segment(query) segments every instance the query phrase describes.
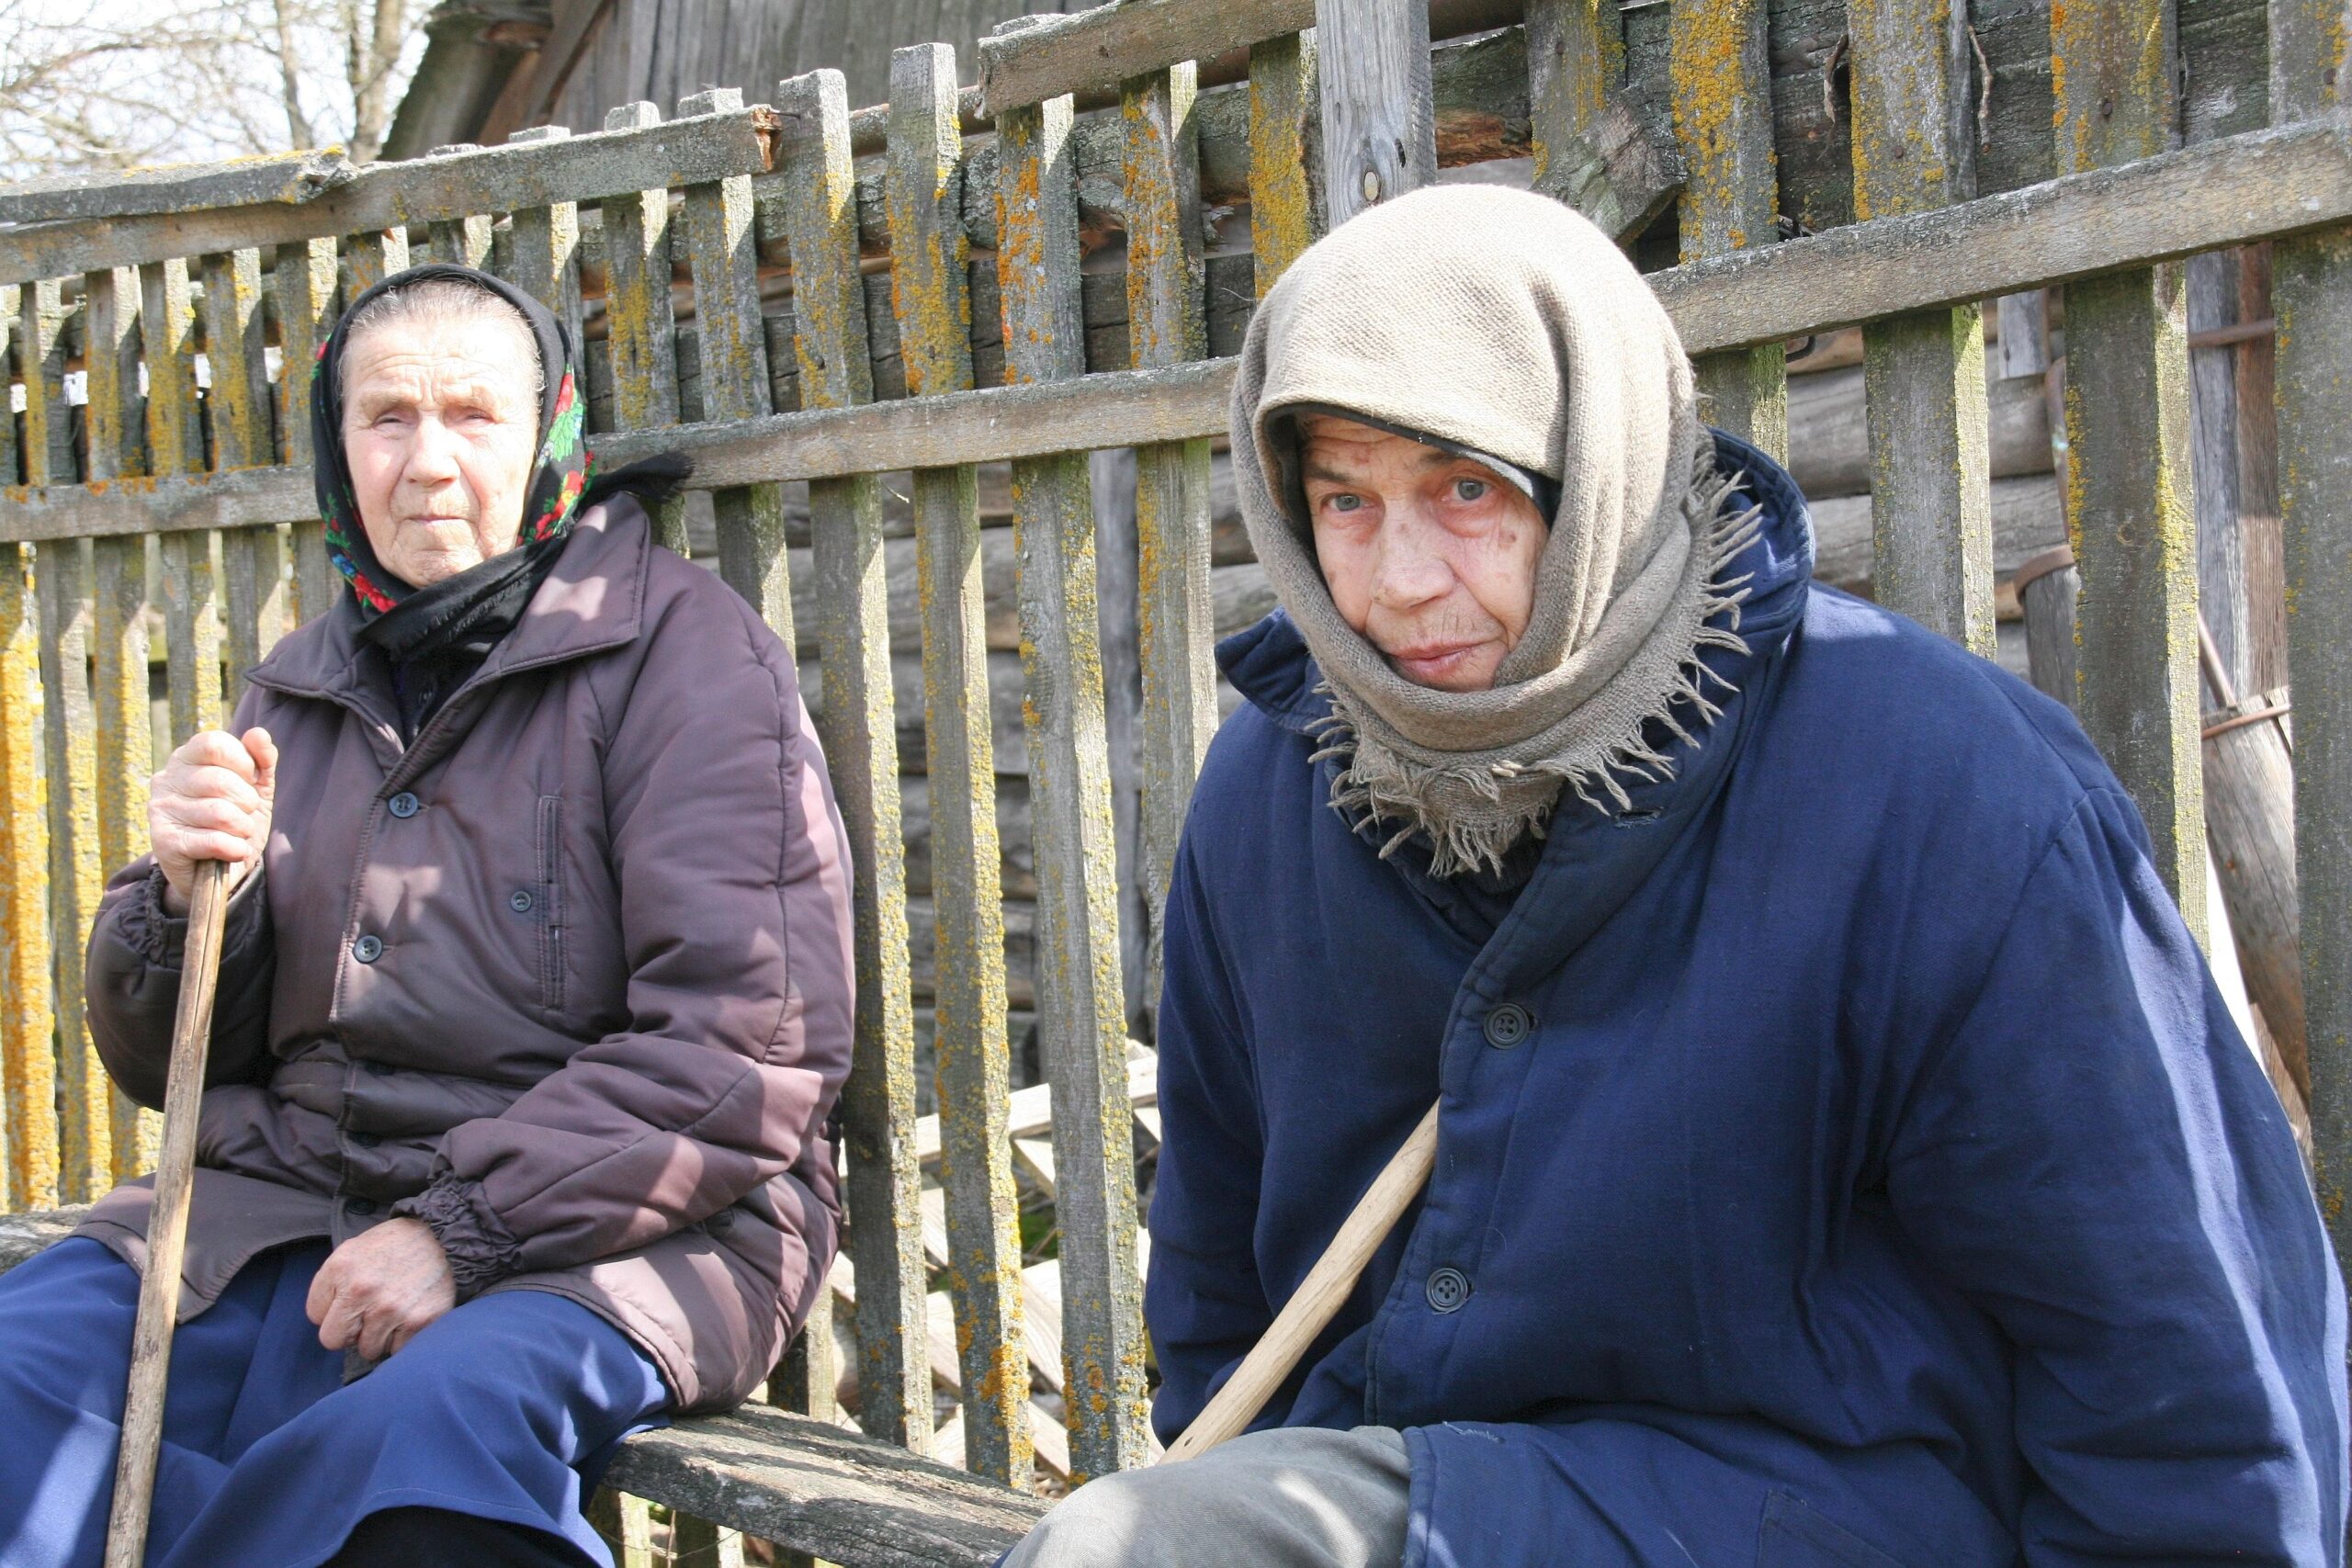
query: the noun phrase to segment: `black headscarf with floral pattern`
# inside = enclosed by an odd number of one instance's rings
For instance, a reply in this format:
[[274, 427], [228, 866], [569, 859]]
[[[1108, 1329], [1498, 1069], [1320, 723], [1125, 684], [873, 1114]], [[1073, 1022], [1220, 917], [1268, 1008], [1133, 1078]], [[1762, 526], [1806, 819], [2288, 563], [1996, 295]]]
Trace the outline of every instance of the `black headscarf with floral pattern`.
[[526, 493], [518, 546], [526, 560], [496, 558], [458, 576], [469, 579], [504, 560], [497, 577], [507, 581], [519, 575], [541, 575], [580, 512], [588, 488], [590, 459], [583, 435], [584, 403], [570, 336], [552, 312], [529, 294], [483, 271], [452, 265], [435, 264], [413, 267], [387, 277], [356, 299], [322, 345], [313, 370], [311, 406], [315, 487], [330, 558], [351, 584], [356, 601], [369, 620], [392, 611], [419, 592], [384, 569], [369, 544], [360, 520], [343, 441], [342, 363], [351, 327], [371, 301], [388, 291], [440, 279], [476, 287], [517, 309], [528, 325], [537, 345], [543, 382], [539, 424], [541, 439]]

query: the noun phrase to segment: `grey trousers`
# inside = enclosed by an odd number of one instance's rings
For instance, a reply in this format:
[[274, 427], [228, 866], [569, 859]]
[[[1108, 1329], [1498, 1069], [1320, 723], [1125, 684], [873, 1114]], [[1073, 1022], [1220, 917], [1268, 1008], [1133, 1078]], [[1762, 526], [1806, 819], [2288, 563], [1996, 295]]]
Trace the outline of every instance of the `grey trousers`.
[[1347, 1432], [1317, 1428], [1282, 1428], [1244, 1435], [1190, 1461], [1123, 1472], [1087, 1484], [1056, 1507], [1006, 1560], [1006, 1568], [1199, 1568], [1203, 1565], [1246, 1564], [1253, 1568], [1399, 1568], [1408, 1522], [1409, 1471], [1405, 1440], [1393, 1429], [1364, 1426]]

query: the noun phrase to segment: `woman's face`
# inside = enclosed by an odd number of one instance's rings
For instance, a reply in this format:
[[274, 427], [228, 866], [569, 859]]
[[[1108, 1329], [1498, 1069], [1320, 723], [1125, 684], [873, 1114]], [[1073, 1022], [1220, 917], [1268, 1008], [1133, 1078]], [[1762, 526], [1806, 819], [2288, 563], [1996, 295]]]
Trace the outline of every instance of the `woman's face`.
[[1537, 508], [1523, 492], [1473, 459], [1353, 422], [1329, 416], [1312, 416], [1302, 422], [1303, 483], [1318, 562], [1342, 620], [1374, 645], [1401, 676], [1422, 686], [1460, 693], [1491, 689], [1499, 665], [1525, 633], [1533, 605], [1535, 572], [1548, 533]]
[[486, 313], [475, 318], [395, 324], [361, 332], [346, 347], [343, 431], [356, 502], [369, 543], [383, 566], [413, 587], [426, 587], [514, 547], [539, 436], [527, 338], [514, 326]]

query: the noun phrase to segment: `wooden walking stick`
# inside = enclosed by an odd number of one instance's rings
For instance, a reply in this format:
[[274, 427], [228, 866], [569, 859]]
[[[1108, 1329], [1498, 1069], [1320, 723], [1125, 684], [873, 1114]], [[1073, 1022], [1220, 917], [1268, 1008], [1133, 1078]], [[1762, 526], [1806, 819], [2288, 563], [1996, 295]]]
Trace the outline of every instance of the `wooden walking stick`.
[[1166, 1453], [1163, 1463], [1191, 1458], [1242, 1432], [1294, 1370], [1302, 1356], [1343, 1304], [1367, 1264], [1423, 1187], [1432, 1168], [1438, 1137], [1439, 1108], [1434, 1103], [1357, 1203], [1320, 1258], [1230, 1378]]
[[147, 1255], [135, 1325], [125, 1410], [122, 1422], [104, 1568], [141, 1568], [159, 1450], [171, 1345], [180, 1294], [183, 1253], [226, 906], [228, 862], [209, 860], [197, 862], [167, 1077], [161, 1150], [147, 1235]]

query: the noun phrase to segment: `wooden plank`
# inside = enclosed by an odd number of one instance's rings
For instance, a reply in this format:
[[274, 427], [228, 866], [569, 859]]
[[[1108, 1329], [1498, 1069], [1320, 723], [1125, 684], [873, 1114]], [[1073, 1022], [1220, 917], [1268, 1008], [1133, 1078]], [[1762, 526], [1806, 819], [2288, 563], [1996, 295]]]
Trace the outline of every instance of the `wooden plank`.
[[[2081, 583], [2075, 615], [2080, 647], [2080, 717], [2132, 798], [2148, 828], [2157, 870], [2201, 942], [2205, 936], [2206, 869], [2199, 735], [2195, 534], [2191, 498], [2184, 273], [2176, 265], [2069, 285], [2065, 290], [2068, 529]], [[2102, 5], [2061, 6], [2052, 11], [2057, 163], [2067, 172], [2106, 166], [2164, 152], [2175, 126], [2172, 6], [2162, 0], [2107, 0]]]
[[[1138, 645], [1142, 677], [1142, 881], [1149, 920], [1142, 995], [1156, 1002], [1159, 989], [1160, 920], [1194, 779], [1217, 725], [1210, 582], [1209, 446], [1200, 439], [1140, 447], [1135, 455]], [[1205, 355], [1204, 250], [1194, 123], [1195, 67], [1189, 62], [1123, 84], [1123, 116], [1129, 136], [1124, 205], [1128, 225], [1127, 285], [1131, 361], [1135, 369], [1164, 368]]]
[[[1147, 1461], [1144, 1328], [1134, 1264], [1136, 1206], [1124, 1068], [1125, 1035], [1116, 944], [1116, 862], [1102, 703], [1091, 504], [1083, 456], [1023, 458], [1012, 468], [1039, 890], [1039, 1033], [1053, 1089], [1064, 1268], [1070, 1280], [1065, 1382], [1083, 1394], [1067, 1400], [1074, 1481], [1112, 1472]], [[1000, 196], [1003, 214], [997, 262], [1010, 382], [1069, 381], [1084, 369], [1079, 304], [1076, 178], [1069, 146], [1071, 106], [1060, 97], [999, 117]]]
[[[862, 1424], [867, 1432], [920, 1450], [932, 1431], [931, 1387], [923, 1352], [928, 1282], [917, 1224], [921, 1173], [912, 1150], [915, 1095], [898, 768], [879, 490], [871, 475], [812, 482], [808, 500], [822, 620], [819, 629], [825, 675], [820, 728], [852, 851], [858, 1002], [854, 1066], [842, 1102], [853, 1233], [861, 1287], [858, 1313]], [[785, 220], [795, 264], [801, 396], [806, 408], [847, 408], [872, 399], [843, 77], [823, 70], [778, 84], [778, 152], [786, 175]], [[740, 181], [739, 305], [699, 313], [708, 388], [713, 362], [757, 374], [755, 395], [765, 395], [748, 181]], [[689, 240], [697, 252], [718, 224], [717, 208], [688, 192]], [[779, 501], [773, 539], [775, 559], [786, 558]], [[734, 319], [731, 349], [723, 325], [713, 314]]]
[[[1770, 245], [1777, 236], [1779, 200], [1773, 139], [1765, 0], [1672, 0], [1669, 72], [1676, 138], [1688, 173], [1679, 206], [1681, 259], [1686, 263]], [[1775, 341], [1695, 358], [1694, 367], [1703, 419], [1747, 440], [1778, 460], [1787, 457], [1785, 350]]]
[[1252, 45], [1250, 51], [1248, 190], [1256, 294], [1261, 299], [1272, 283], [1322, 232], [1325, 203], [1321, 191], [1320, 103], [1314, 33], [1310, 30], [1274, 37]]
[[[620, 429], [652, 430], [674, 426], [679, 420], [669, 196], [657, 187], [606, 198], [600, 209], [606, 271], [605, 320], [614, 392], [614, 418]], [[690, 553], [683, 495], [656, 507], [652, 520], [657, 542], [683, 556]], [[606, 130], [649, 128], [661, 122], [660, 110], [649, 101], [614, 107], [605, 117]]]
[[[96, 751], [96, 798], [100, 864], [110, 874], [147, 851], [147, 782], [153, 771], [143, 540], [132, 536], [99, 539], [92, 542], [92, 699]], [[153, 1169], [160, 1139], [160, 1116], [139, 1106], [116, 1089], [109, 1097], [111, 1171], [117, 1182]]]
[[[429, 225], [431, 253], [435, 262], [478, 268], [487, 268], [493, 246], [494, 219], [486, 211], [433, 220]], [[426, 154], [429, 159], [481, 152], [478, 144], [465, 143], [435, 148]], [[605, 130], [622, 129], [608, 122]]]
[[[2352, 339], [2352, 232], [2341, 231], [2277, 245], [2272, 258], [2279, 491], [2287, 574], [2288, 637], [2296, 705], [2296, 838], [2315, 1179], [2321, 1210], [2341, 1262], [2352, 1255], [2352, 652], [2343, 645], [2343, 629], [2352, 623], [2352, 455], [2345, 442], [2352, 424], [2352, 385], [2343, 345]], [[2352, 104], [2352, 37], [2339, 6], [2324, 0], [2274, 0], [2271, 9], [2271, 113], [2280, 123], [2324, 122]]]
[[[768, 413], [770, 393], [764, 333], [760, 320], [753, 200], [748, 179], [736, 176], [688, 186], [684, 206], [702, 367], [703, 418], [707, 421], [739, 421]], [[720, 574], [790, 646], [794, 640], [782, 493], [773, 483], [713, 488]], [[802, 333], [826, 334], [827, 341], [855, 344], [855, 373], [867, 373], [862, 296], [853, 322], [815, 320], [796, 293]], [[740, 94], [707, 93], [681, 101], [681, 111], [740, 101]], [[818, 266], [800, 268], [801, 291], [812, 300], [824, 291], [814, 286]], [[831, 402], [811, 398], [804, 377], [804, 407], [838, 407], [871, 397]]]
[[[35, 564], [48, 846], [48, 993], [55, 1001], [58, 1147], [57, 1189], [71, 1201], [85, 1201], [112, 1184], [110, 1088], [88, 1037], [84, 1004], [83, 956], [104, 876], [96, 839], [93, 717], [89, 696], [86, 546], [70, 542], [41, 548]], [[64, 386], [63, 313], [58, 283], [46, 281], [23, 289], [15, 334], [17, 367], [26, 389], [24, 479], [37, 485], [72, 478], [71, 421]]]
[[350, 271], [349, 297], [345, 301], [345, 309], [369, 288], [411, 265], [408, 238], [405, 228], [357, 231], [345, 238], [345, 254]]
[[[337, 281], [334, 239], [318, 238], [278, 245], [273, 272], [283, 364], [277, 387], [280, 455], [298, 475], [308, 472], [313, 456], [311, 427], [311, 369], [334, 317]], [[324, 612], [340, 588], [342, 578], [326, 558], [322, 525], [316, 519], [314, 504], [294, 506], [288, 516], [266, 520], [290, 522], [293, 566], [288, 623], [296, 626]]]
[[135, 269], [115, 268], [86, 273], [84, 278], [85, 362], [87, 400], [85, 479], [100, 481], [146, 474], [143, 398], [140, 394], [141, 284]]
[[1317, 0], [1316, 12], [1326, 217], [1333, 229], [1361, 209], [1433, 182], [1437, 172], [1435, 118], [1430, 60], [1429, 19], [1424, 0]]
[[[220, 642], [211, 534], [179, 532], [164, 536], [160, 542], [171, 732], [175, 745], [221, 721]], [[160, 477], [189, 473], [204, 467], [195, 426], [194, 319], [187, 263], [175, 259], [141, 267], [142, 341], [148, 375], [147, 430], [152, 472]]]
[[1003, 29], [978, 43], [981, 99], [989, 116], [1224, 52], [1312, 27], [1317, 17], [1310, 0], [1270, 0], [1240, 5], [1232, 0], [1129, 0], [1125, 4], [1081, 10], [1014, 31]]
[[1528, 0], [1525, 20], [1534, 189], [1577, 209], [1620, 243], [1630, 244], [1676, 197], [1683, 186], [1679, 159], [1656, 138], [1623, 96], [1625, 65], [1622, 16], [1617, 6], [1587, 0]]
[[[565, 328], [577, 353], [584, 344], [583, 313], [579, 270], [580, 225], [577, 203], [569, 199], [511, 208], [512, 281], [544, 304]], [[513, 145], [543, 145], [569, 139], [568, 129], [550, 125], [514, 131], [507, 140]]]
[[0, 234], [0, 284], [248, 246], [264, 246], [571, 201], [591, 201], [659, 186], [687, 185], [766, 170], [771, 118], [762, 106], [701, 119], [682, 118], [655, 128], [573, 137], [562, 141], [509, 144], [441, 157], [364, 166], [348, 183], [300, 207], [274, 204], [38, 225]]
[[[6, 1156], [0, 1200], [9, 1208], [49, 1208], [60, 1200], [61, 1134], [51, 993], [51, 939], [47, 926], [48, 858], [43, 778], [38, 752], [42, 698], [39, 670], [39, 629], [29, 550], [21, 546], [0, 547], [0, 1099], [6, 1099], [0, 1135]], [[89, 1100], [77, 1094], [68, 1114], [85, 1112]]]
[[[1988, 425], [1982, 309], [1973, 304], [1874, 321], [1864, 328], [1864, 364], [1876, 545], [1873, 579], [1879, 601], [1984, 657], [1995, 654]], [[1949, 0], [1871, 0], [1849, 9], [1855, 212], [1863, 219], [1935, 209], [1972, 194], [1974, 134], [1966, 8]]]
[[81, 219], [106, 219], [234, 207], [258, 203], [303, 204], [350, 180], [357, 170], [336, 147], [205, 164], [181, 164], [131, 169], [97, 180], [84, 173], [32, 178], [0, 187], [0, 223], [22, 224]]
[[[935, 1060], [945, 1145], [943, 1226], [964, 1393], [958, 1452], [971, 1472], [1024, 1484], [1034, 1466], [1022, 1328], [1017, 1201], [1003, 1132], [1009, 1073], [1000, 859], [987, 671], [987, 626], [975, 469], [917, 469], [912, 477], [922, 604], [926, 747], [936, 925]], [[892, 55], [889, 174], [893, 302], [910, 394], [917, 398], [968, 389], [972, 383], [967, 242], [959, 220], [962, 152], [953, 49], [937, 44], [901, 49]]]
[[[271, 466], [275, 460], [264, 349], [260, 253], [243, 250], [209, 255], [201, 263], [205, 292], [204, 308], [215, 471]], [[230, 531], [220, 536], [224, 585], [228, 697], [232, 706], [246, 672], [258, 663], [280, 632], [285, 603], [278, 533], [274, 525]]]
[[1047, 1502], [808, 1417], [749, 1404], [729, 1415], [689, 1419], [632, 1439], [620, 1450], [605, 1476], [608, 1484], [793, 1550], [865, 1568], [983, 1568], [1021, 1540], [1047, 1508]]

